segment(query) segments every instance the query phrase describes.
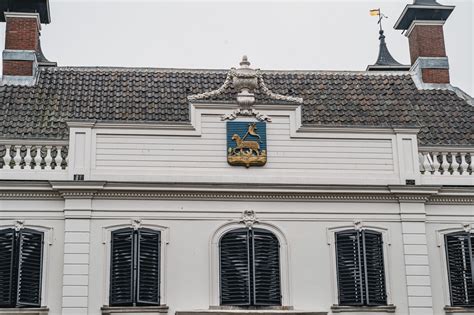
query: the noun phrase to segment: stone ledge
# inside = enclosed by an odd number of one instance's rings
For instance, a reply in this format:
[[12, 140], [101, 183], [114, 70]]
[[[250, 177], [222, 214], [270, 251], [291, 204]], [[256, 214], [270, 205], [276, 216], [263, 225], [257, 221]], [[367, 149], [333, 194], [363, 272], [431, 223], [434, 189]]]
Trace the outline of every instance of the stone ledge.
[[395, 313], [396, 308], [397, 307], [393, 305], [381, 306], [345, 306], [333, 305], [331, 308], [332, 313], [356, 312], [360, 312], [371, 313], [369, 312], [380, 313], [384, 312], [387, 313]]
[[207, 310], [185, 311], [176, 311], [176, 315], [234, 315], [239, 314], [239, 315], [243, 314], [248, 315], [327, 315], [327, 312], [300, 311], [290, 310], [280, 310], [264, 309], [258, 310], [236, 309], [231, 310], [225, 309], [216, 309], [212, 310]]
[[452, 314], [463, 313], [474, 314], [474, 306], [472, 307], [446, 306], [444, 308], [446, 314]]
[[20, 315], [18, 314], [25, 315], [47, 315], [49, 311], [49, 308], [45, 307], [42, 307], [38, 308], [0, 308], [0, 315]]
[[112, 306], [114, 307], [106, 306], [101, 307], [101, 314], [105, 315], [126, 314], [132, 315], [149, 314], [168, 314], [168, 306], [163, 305], [161, 306], [134, 306], [136, 307], [128, 306]]

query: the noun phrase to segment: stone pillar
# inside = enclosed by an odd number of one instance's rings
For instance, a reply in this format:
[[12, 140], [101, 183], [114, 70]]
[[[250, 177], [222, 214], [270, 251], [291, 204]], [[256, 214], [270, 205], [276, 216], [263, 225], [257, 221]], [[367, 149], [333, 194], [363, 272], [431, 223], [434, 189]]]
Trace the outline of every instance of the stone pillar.
[[410, 200], [402, 198], [400, 200], [400, 213], [401, 219], [405, 266], [408, 298], [409, 315], [433, 315], [433, 307], [431, 287], [431, 282], [426, 231], [426, 216], [424, 198], [420, 197], [415, 197]]

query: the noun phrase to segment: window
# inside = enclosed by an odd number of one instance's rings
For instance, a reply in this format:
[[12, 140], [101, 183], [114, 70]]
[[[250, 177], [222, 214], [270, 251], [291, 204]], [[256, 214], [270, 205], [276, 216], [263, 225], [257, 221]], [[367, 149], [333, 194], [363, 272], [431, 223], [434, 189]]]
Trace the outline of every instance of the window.
[[383, 243], [382, 234], [378, 232], [367, 230], [347, 230], [336, 233], [336, 250], [339, 303], [342, 306], [378, 306], [387, 304], [383, 251]]
[[160, 232], [148, 229], [142, 228], [135, 230], [131, 228], [126, 228], [111, 232], [111, 258], [110, 281], [110, 306], [135, 306], [160, 305]]
[[474, 251], [474, 234], [467, 232], [457, 232], [445, 236], [446, 252], [447, 258], [448, 274], [450, 290], [451, 306], [465, 306], [474, 307]]
[[220, 239], [220, 295], [221, 305], [240, 306], [281, 306], [280, 274], [279, 243], [277, 237], [272, 233], [266, 230], [257, 228], [251, 229], [242, 228], [228, 232]]
[[41, 303], [42, 257], [43, 255], [43, 233], [29, 229], [21, 229], [17, 231], [13, 228], [0, 230], [0, 307], [6, 308], [19, 307], [39, 307]]

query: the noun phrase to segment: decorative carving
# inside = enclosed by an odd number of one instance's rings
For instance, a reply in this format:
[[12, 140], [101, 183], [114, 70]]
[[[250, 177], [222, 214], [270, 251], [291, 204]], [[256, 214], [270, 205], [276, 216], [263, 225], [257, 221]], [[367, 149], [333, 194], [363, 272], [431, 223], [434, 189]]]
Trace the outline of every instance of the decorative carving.
[[[255, 166], [261, 166], [265, 165], [267, 160], [266, 141], [266, 125], [262, 122], [227, 122], [227, 133], [228, 145], [227, 160], [230, 165], [242, 165], [246, 167]], [[244, 133], [245, 129], [248, 131], [241, 137], [239, 133]], [[261, 130], [262, 136], [257, 132], [257, 128]]]
[[247, 228], [252, 229], [255, 224], [258, 223], [258, 220], [254, 211], [252, 210], [245, 210], [242, 214], [240, 222], [244, 224]]
[[14, 227], [15, 231], [19, 231], [23, 229], [24, 229], [24, 222], [26, 221], [22, 220], [16, 220], [15, 225]]
[[231, 68], [223, 84], [223, 85], [216, 90], [188, 96], [188, 101], [201, 100], [223, 94], [229, 87], [233, 87], [240, 92], [236, 95], [236, 101], [240, 108], [233, 112], [222, 116], [222, 120], [233, 120], [239, 116], [254, 116], [260, 121], [271, 121], [269, 116], [254, 111], [252, 106], [255, 102], [255, 96], [254, 91], [258, 89], [265, 95], [270, 98], [276, 100], [288, 102], [303, 103], [303, 99], [299, 97], [286, 96], [271, 92], [264, 82], [262, 74], [260, 70], [251, 68], [247, 56], [243, 56], [239, 69]]
[[359, 231], [362, 231], [363, 227], [363, 225], [361, 221], [360, 220], [356, 220], [352, 223], [354, 224], [354, 228]]
[[131, 224], [133, 229], [135, 230], [139, 230], [137, 229], [141, 228], [142, 222], [142, 220], [138, 218], [135, 218], [131, 220]]
[[463, 223], [462, 226], [463, 226], [463, 230], [468, 233], [471, 231], [471, 224], [467, 223]]

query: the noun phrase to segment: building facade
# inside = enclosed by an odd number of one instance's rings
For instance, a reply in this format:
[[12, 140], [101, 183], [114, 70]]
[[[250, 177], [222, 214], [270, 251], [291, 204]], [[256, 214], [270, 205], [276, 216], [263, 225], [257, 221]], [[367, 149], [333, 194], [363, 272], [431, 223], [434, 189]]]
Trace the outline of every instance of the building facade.
[[474, 251], [473, 98], [449, 83], [449, 66], [444, 47], [443, 25], [455, 7], [428, 0], [418, 0], [406, 6], [395, 26], [408, 36], [412, 65], [404, 66], [392, 59], [381, 30], [378, 62], [359, 72], [301, 71], [264, 71], [253, 68], [245, 55], [237, 68], [218, 70], [60, 67], [44, 58], [39, 41], [41, 24], [50, 22], [48, 1], [39, 0], [3, 6], [2, 22], [7, 22], [0, 101], [0, 314], [277, 314], [474, 314]]

